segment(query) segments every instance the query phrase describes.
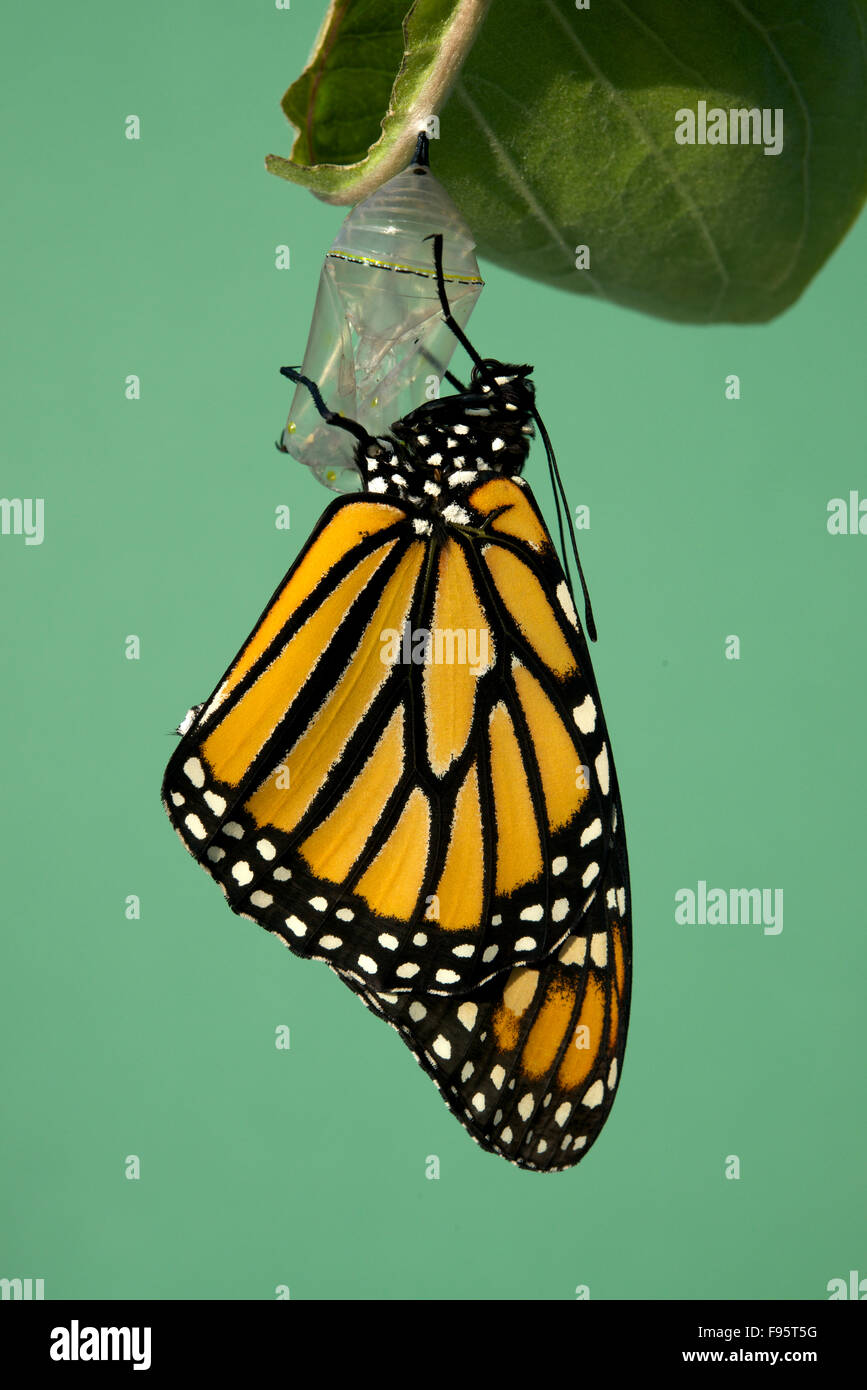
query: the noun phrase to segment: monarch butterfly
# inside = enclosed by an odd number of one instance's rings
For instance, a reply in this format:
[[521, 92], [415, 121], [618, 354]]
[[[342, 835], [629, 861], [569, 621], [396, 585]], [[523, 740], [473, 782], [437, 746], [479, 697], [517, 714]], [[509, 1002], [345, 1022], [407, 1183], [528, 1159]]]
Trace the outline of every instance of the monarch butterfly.
[[[629, 888], [622, 810], [603, 712], [570, 586], [535, 501], [521, 476], [535, 423], [544, 438], [556, 491], [562, 489], [547, 434], [535, 407], [531, 368], [480, 358], [450, 313], [442, 271], [442, 237], [432, 237], [442, 315], [474, 361], [470, 385], [417, 408], [379, 437], [327, 409], [315, 383], [289, 367], [282, 373], [308, 388], [324, 420], [353, 434], [363, 492], [334, 500], [211, 696], [186, 717], [163, 783], [164, 807], [186, 847], [219, 884], [232, 909], [277, 935], [298, 955], [327, 961], [372, 1010], [394, 1024], [468, 1132], [484, 1147], [536, 1172], [568, 1168], [586, 1153], [606, 1119], [622, 1065], [632, 976]], [[589, 635], [595, 632], [580, 565]]]

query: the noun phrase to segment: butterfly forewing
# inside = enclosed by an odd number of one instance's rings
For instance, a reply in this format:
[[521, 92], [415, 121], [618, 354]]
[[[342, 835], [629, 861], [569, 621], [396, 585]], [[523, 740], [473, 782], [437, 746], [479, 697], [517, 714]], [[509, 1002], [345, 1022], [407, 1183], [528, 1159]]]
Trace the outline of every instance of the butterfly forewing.
[[165, 775], [165, 807], [187, 847], [219, 883], [233, 909], [278, 934], [299, 954], [324, 959], [372, 990], [464, 992], [507, 969], [545, 957], [590, 907], [598, 892], [618, 815], [607, 737], [586, 649], [559, 564], [537, 508], [517, 481], [499, 477], [476, 482], [454, 487], [449, 519], [436, 528], [419, 527], [411, 506], [384, 499], [340, 499], [331, 507], [224, 678], [187, 729]]

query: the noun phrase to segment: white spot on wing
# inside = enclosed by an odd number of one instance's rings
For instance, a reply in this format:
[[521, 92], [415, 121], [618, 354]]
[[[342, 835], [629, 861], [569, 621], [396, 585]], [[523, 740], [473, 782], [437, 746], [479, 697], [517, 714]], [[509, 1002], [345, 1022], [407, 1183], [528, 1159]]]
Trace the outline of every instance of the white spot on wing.
[[599, 1078], [588, 1090], [582, 1099], [582, 1104], [589, 1108], [595, 1108], [600, 1105], [604, 1097], [604, 1083]]
[[564, 580], [557, 587], [556, 594], [562, 608], [568, 620], [573, 627], [578, 628], [578, 621], [572, 596]]
[[602, 794], [607, 796], [609, 792], [609, 765], [607, 745], [603, 745], [602, 750], [595, 760], [595, 767], [597, 776]]
[[580, 844], [583, 848], [601, 835], [601, 820], [597, 817], [583, 832], [580, 839]]
[[467, 1030], [471, 1030], [475, 1023], [478, 1012], [478, 1007], [476, 1003], [472, 1001], [464, 1001], [459, 1007], [457, 1013], [458, 1020]]
[[595, 729], [596, 719], [596, 707], [589, 693], [580, 706], [574, 708], [573, 715], [576, 724], [582, 734], [589, 734]]
[[570, 936], [566, 940], [558, 955], [559, 962], [564, 965], [583, 964], [586, 953], [586, 938], [582, 937]]
[[198, 758], [192, 757], [185, 762], [183, 769], [189, 779], [195, 787], [200, 788], [204, 785], [204, 771], [201, 763]]

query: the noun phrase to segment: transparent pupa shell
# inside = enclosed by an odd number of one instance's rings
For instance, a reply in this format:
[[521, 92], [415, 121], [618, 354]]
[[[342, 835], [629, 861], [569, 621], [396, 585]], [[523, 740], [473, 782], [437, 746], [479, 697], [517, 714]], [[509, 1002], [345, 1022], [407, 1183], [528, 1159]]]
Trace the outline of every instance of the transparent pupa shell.
[[[431, 235], [442, 232], [444, 277], [452, 315], [464, 328], [483, 285], [470, 230], [446, 192], [427, 167], [427, 138], [422, 134], [413, 163], [350, 211], [324, 261], [302, 372], [318, 384], [328, 409], [358, 420], [372, 436], [387, 432], [391, 424], [439, 393], [439, 386], [457, 343], [443, 319], [436, 283]], [[280, 446], [311, 469], [325, 486], [340, 493], [359, 489], [360, 478], [352, 462], [355, 444], [351, 435], [325, 423], [305, 387], [297, 387]]]

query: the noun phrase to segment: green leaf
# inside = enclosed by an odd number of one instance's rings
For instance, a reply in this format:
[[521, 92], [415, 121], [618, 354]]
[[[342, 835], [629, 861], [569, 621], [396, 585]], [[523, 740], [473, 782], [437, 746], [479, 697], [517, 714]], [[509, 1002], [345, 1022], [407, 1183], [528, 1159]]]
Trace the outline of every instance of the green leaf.
[[[867, 194], [867, 0], [590, 0], [586, 10], [567, 0], [418, 0], [334, 0], [311, 65], [284, 96], [283, 109], [300, 131], [289, 160], [269, 155], [267, 167], [334, 203], [354, 203], [407, 164], [421, 119], [439, 112], [442, 138], [432, 146], [432, 165], [472, 226], [481, 254], [533, 278], [683, 322], [765, 321], [794, 303], [847, 231]], [[727, 112], [726, 132], [753, 126], [727, 116], [733, 109], [769, 112], [765, 143], [678, 143], [676, 132], [700, 106]], [[782, 111], [782, 149], [765, 154], [774, 134], [775, 111]], [[589, 268], [575, 268], [578, 246], [589, 247]]]
[[355, 203], [407, 166], [412, 156], [419, 128], [427, 117], [439, 112], [488, 11], [490, 0], [403, 0], [332, 0], [309, 66], [283, 96], [282, 109], [299, 131], [290, 160], [270, 154], [265, 161], [269, 171], [307, 187], [325, 201], [341, 204]]

